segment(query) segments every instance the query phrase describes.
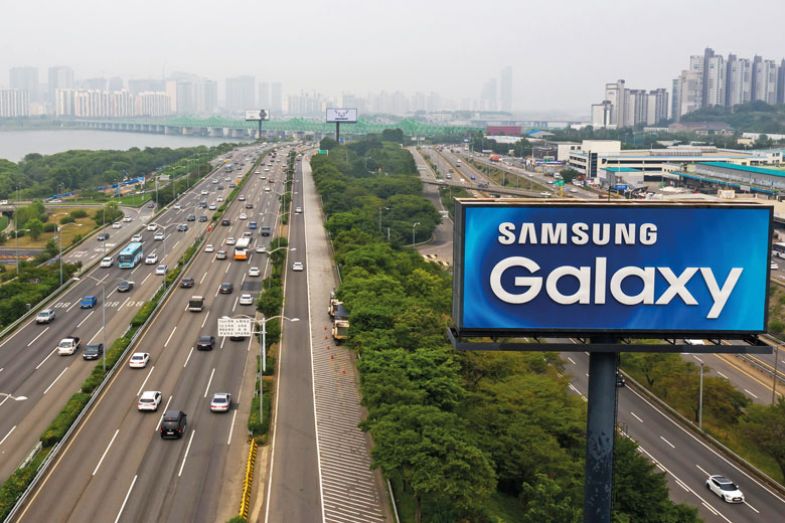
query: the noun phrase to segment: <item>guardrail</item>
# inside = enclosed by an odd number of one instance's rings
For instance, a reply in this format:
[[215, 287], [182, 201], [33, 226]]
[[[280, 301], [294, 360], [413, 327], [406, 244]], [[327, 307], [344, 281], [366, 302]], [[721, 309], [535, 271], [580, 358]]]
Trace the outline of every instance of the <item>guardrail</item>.
[[257, 446], [254, 439], [250, 438], [249, 452], [247, 458], [246, 466], [242, 495], [239, 512], [239, 515], [247, 520], [249, 515], [254, 472]]

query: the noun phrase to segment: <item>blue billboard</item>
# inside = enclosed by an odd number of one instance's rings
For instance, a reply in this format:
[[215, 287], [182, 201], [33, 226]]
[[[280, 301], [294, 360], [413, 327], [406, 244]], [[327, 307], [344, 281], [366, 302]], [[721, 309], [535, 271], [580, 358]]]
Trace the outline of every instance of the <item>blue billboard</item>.
[[453, 316], [458, 334], [572, 333], [665, 334], [754, 334], [766, 331], [772, 214], [770, 206], [747, 204], [660, 203], [642, 202], [614, 204], [600, 203], [458, 200], [456, 211], [455, 255]]

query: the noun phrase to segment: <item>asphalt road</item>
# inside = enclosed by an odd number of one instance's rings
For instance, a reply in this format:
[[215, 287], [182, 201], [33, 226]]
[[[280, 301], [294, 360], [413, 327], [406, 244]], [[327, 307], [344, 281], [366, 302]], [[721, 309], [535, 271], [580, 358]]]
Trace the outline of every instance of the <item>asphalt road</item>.
[[[74, 335], [80, 337], [82, 350], [87, 343], [103, 343], [107, 346], [125, 331], [132, 317], [161, 284], [161, 277], [153, 275], [155, 266], [141, 265], [132, 270], [121, 270], [115, 264], [110, 268], [95, 268], [81, 275], [79, 281], [62, 294], [40, 308], [53, 308], [58, 316], [49, 325], [37, 325], [32, 316], [0, 342], [0, 392], [27, 397], [26, 401], [11, 401], [6, 398], [0, 399], [0, 476], [3, 481], [19, 466], [36, 445], [40, 435], [91, 371], [93, 366], [102, 362], [83, 361], [80, 351], [71, 356], [55, 355], [55, 347], [62, 337]], [[94, 235], [66, 257], [67, 261], [82, 260], [85, 266], [115, 248], [125, 245], [132, 234], [141, 231], [154, 212], [146, 207], [139, 211], [133, 211], [133, 222], [123, 222], [120, 229], [106, 228], [111, 233], [108, 241], [98, 242]], [[171, 254], [164, 262], [174, 263], [199, 232], [199, 227], [193, 227], [186, 233], [174, 233], [173, 226], [170, 233], [177, 238], [171, 246]], [[122, 278], [135, 281], [134, 289], [126, 294], [116, 292], [117, 284]], [[94, 309], [80, 309], [79, 302], [86, 295], [98, 296], [98, 303]], [[178, 221], [175, 210], [168, 210], [157, 219], [164, 225]], [[147, 247], [152, 244], [152, 232], [143, 231]], [[182, 200], [187, 203], [193, 195], [184, 195]], [[102, 333], [105, 313], [106, 334]], [[102, 304], [104, 291], [107, 300]]]
[[[248, 371], [253, 379], [256, 339], [234, 342], [219, 337], [215, 350], [207, 352], [194, 351], [194, 342], [199, 334], [217, 334], [217, 318], [226, 315], [254, 314], [254, 306], [238, 306], [237, 301], [241, 291], [259, 294], [262, 277], [247, 278], [248, 266], [265, 266], [266, 256], [254, 253], [247, 262], [233, 261], [230, 247], [228, 260], [216, 260], [214, 254], [198, 253], [187, 274], [196, 279], [194, 289], [175, 289], [134, 350], [151, 353], [151, 360], [146, 369], [131, 369], [124, 362], [99, 400], [55, 463], [18, 518], [29, 521], [215, 521], [225, 494], [222, 489], [227, 477], [237, 471], [239, 465], [227, 463], [226, 457], [232, 446], [244, 445], [246, 428], [237, 420], [238, 405], [251, 399], [239, 395], [244, 376]], [[253, 175], [243, 192], [255, 208], [246, 210], [240, 202], [233, 203], [226, 215], [232, 219], [231, 227], [217, 226], [206, 235], [205, 243], [214, 243], [218, 249], [227, 236], [240, 237], [253, 217], [261, 224], [275, 222], [275, 191], [265, 192], [266, 187], [281, 191], [282, 175], [272, 184]], [[188, 416], [188, 427], [183, 439], [175, 441], [161, 440], [156, 431], [165, 408], [184, 410]], [[157, 413], [143, 413], [136, 410], [137, 396], [144, 390], [161, 390], [165, 398]], [[215, 392], [231, 392], [234, 397], [234, 408], [224, 415], [209, 412], [210, 396]], [[199, 314], [186, 311], [187, 300], [196, 293], [205, 296], [206, 309]], [[218, 286], [225, 281], [234, 283], [234, 294], [218, 295]], [[193, 208], [187, 203], [169, 223], [180, 223]], [[228, 194], [228, 188], [221, 193], [208, 180], [207, 197], [211, 202], [219, 194]], [[254, 234], [254, 243], [270, 240]], [[249, 220], [238, 220], [240, 212], [249, 214]]]

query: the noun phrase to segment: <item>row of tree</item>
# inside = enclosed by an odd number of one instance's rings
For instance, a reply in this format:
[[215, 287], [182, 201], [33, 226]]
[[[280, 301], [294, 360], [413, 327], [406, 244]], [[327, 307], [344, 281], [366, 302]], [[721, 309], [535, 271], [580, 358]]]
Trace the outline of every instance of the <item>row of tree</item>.
[[[384, 143], [360, 143], [345, 147], [332, 144], [329, 156], [315, 156], [312, 161], [313, 175], [322, 200], [342, 279], [338, 294], [350, 310], [350, 346], [360, 354], [361, 392], [369, 415], [362, 426], [373, 436], [372, 463], [396, 484], [398, 498], [412, 501], [411, 514], [404, 509], [404, 521], [472, 521], [573, 522], [581, 519], [585, 413], [584, 404], [570, 392], [558, 355], [541, 353], [456, 353], [443, 335], [450, 319], [451, 277], [446, 271], [426, 261], [403, 242], [387, 241], [376, 225], [381, 214], [382, 225], [425, 220], [429, 203], [418, 192], [417, 174], [407, 150]], [[664, 477], [637, 450], [633, 442], [620, 438], [617, 445], [614, 521], [659, 522], [696, 522], [696, 510], [670, 502]], [[365, 162], [380, 161], [381, 171], [365, 170]], [[401, 212], [400, 201], [406, 202], [406, 219], [388, 213]]]

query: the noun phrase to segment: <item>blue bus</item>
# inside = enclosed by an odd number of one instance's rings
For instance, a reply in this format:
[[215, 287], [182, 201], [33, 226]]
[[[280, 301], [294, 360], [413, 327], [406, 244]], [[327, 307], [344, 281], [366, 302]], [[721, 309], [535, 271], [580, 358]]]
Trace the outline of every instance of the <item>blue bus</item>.
[[142, 242], [131, 242], [118, 254], [118, 267], [122, 269], [130, 269], [135, 267], [141, 260], [143, 256]]

